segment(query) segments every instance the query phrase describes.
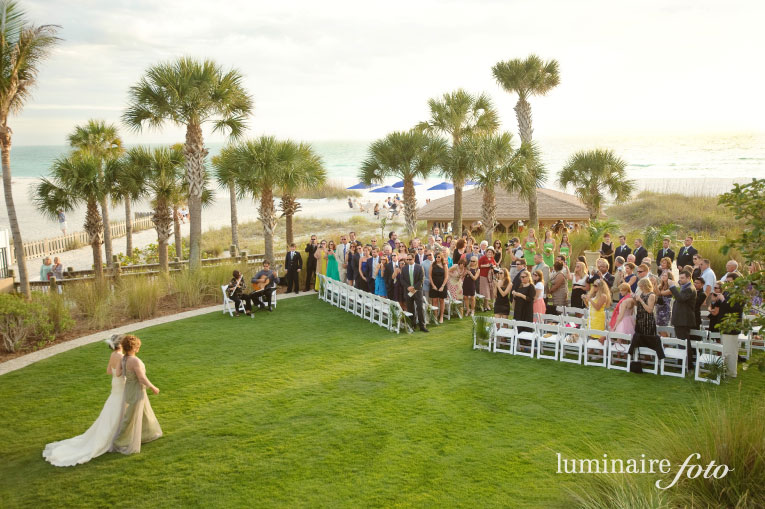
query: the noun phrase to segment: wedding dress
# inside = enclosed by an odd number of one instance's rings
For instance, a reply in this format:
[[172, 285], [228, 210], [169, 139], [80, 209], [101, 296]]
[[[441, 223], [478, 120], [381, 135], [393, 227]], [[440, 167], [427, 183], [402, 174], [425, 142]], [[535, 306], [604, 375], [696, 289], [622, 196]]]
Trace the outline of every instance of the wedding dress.
[[116, 377], [116, 369], [112, 367], [112, 386], [111, 393], [107, 399], [99, 416], [86, 432], [73, 438], [47, 444], [43, 452], [43, 457], [54, 466], [71, 466], [84, 463], [108, 451], [119, 428], [124, 407], [125, 376]]

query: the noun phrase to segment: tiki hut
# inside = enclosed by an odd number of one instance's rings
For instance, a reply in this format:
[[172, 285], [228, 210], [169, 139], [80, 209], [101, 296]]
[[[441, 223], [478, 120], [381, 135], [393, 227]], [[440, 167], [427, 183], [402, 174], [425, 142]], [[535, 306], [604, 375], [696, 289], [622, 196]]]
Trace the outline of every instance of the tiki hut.
[[[584, 223], [589, 221], [589, 212], [577, 197], [563, 192], [540, 188], [537, 190], [538, 200], [538, 217], [541, 226], [551, 226], [560, 221], [574, 223]], [[497, 211], [496, 216], [497, 223], [495, 231], [499, 233], [515, 231], [520, 221], [526, 222], [529, 218], [527, 201], [520, 199], [516, 193], [510, 193], [499, 187], [496, 190]], [[445, 230], [453, 218], [454, 194], [446, 197], [434, 200], [419, 209], [417, 215], [418, 220], [426, 220], [431, 231], [435, 225]], [[471, 229], [471, 225], [481, 221], [483, 196], [479, 187], [463, 192], [462, 229]]]

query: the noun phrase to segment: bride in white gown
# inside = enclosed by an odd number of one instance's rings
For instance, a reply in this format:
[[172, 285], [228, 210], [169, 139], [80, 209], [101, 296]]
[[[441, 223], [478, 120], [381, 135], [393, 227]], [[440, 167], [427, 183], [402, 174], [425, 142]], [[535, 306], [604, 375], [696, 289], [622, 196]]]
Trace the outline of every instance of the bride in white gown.
[[105, 341], [114, 351], [111, 355], [107, 369], [107, 373], [111, 375], [111, 393], [107, 399], [99, 416], [86, 432], [73, 438], [48, 444], [42, 453], [44, 458], [53, 465], [61, 467], [82, 464], [108, 451], [119, 428], [124, 407], [124, 399], [125, 375], [122, 371], [121, 362], [123, 355], [121, 350], [120, 341], [123, 335], [115, 335]]

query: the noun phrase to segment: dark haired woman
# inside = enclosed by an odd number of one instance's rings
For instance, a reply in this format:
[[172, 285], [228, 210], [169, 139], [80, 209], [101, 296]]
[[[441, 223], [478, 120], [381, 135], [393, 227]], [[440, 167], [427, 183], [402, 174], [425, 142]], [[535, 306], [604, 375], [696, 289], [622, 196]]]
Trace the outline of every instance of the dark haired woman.
[[122, 336], [116, 335], [105, 341], [113, 351], [110, 357], [106, 370], [107, 374], [111, 377], [111, 392], [105, 403], [99, 416], [86, 432], [76, 437], [61, 441], [47, 444], [42, 454], [45, 460], [56, 466], [71, 466], [84, 463], [108, 451], [112, 443], [113, 438], [119, 427], [122, 413], [125, 383], [125, 378], [121, 372], [121, 361], [123, 357], [120, 344]]
[[125, 335], [121, 342], [124, 355], [121, 364], [121, 372], [126, 376], [125, 389], [125, 409], [118, 433], [113, 443], [112, 450], [125, 454], [140, 453], [141, 444], [156, 440], [162, 436], [162, 431], [153, 411], [146, 392], [147, 386], [157, 395], [160, 390], [150, 382], [146, 375], [145, 365], [137, 356], [141, 346], [140, 339], [132, 335]]

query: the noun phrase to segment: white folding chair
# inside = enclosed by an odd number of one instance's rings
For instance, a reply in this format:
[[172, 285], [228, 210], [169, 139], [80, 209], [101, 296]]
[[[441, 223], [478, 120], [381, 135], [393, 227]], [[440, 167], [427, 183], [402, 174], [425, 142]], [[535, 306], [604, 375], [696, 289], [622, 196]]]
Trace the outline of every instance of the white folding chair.
[[521, 321], [514, 321], [514, 334], [515, 336], [513, 354], [518, 355], [525, 356], [533, 358], [535, 354], [536, 340], [537, 342], [536, 324], [531, 322]]
[[[725, 361], [723, 355], [723, 348], [721, 344], [697, 341], [699, 342], [692, 342], [692, 346], [696, 349], [695, 381], [699, 381], [713, 383], [719, 385], [722, 371], [725, 365]], [[714, 378], [709, 377], [712, 371], [713, 366], [718, 375]]]
[[[542, 359], [558, 360], [559, 356], [561, 335], [560, 334], [560, 325], [553, 323], [546, 323], [543, 321], [537, 323], [537, 335], [538, 339], [537, 358]], [[554, 316], [552, 315], [542, 315], [545, 316]]]
[[541, 323], [552, 324], [556, 324], [556, 325], [561, 323], [562, 318], [560, 315], [544, 314], [540, 314], [539, 319]]
[[223, 307], [222, 311], [224, 314], [228, 312], [233, 318], [235, 312], [239, 311], [242, 312], [246, 312], [243, 301], [240, 301], [240, 309], [238, 310], [235, 309], [234, 301], [229, 298], [226, 291], [229, 285], [221, 285], [221, 289], [223, 294]]
[[335, 307], [340, 307], [341, 295], [341, 287], [342, 283], [330, 279], [331, 282], [330, 287], [331, 302]]
[[[638, 357], [637, 360], [633, 360], [632, 362], [640, 362], [642, 367], [642, 371], [648, 373], [654, 374], [658, 374], [659, 370], [659, 363], [658, 354], [652, 349], [645, 347], [639, 347], [636, 352]], [[648, 357], [648, 360], [641, 359], [641, 357]], [[650, 369], [647, 365], [651, 365]]]
[[743, 331], [739, 336], [739, 351], [738, 355], [744, 358], [748, 361], [751, 357], [752, 343], [753, 332], [751, 329], [745, 333]]
[[[322, 287], [326, 288], [326, 285], [324, 284], [325, 280], [325, 276], [321, 274], [317, 274], [316, 277], [320, 279], [319, 287], [321, 291]], [[324, 292], [320, 291], [319, 290], [318, 294], [318, 298], [321, 300], [325, 300], [325, 296]]]
[[454, 299], [449, 294], [445, 300], [445, 317], [451, 321], [452, 315], [452, 305], [456, 306], [456, 311], [457, 317], [461, 318], [463, 317], [462, 312], [462, 303]]
[[[583, 348], [585, 341], [587, 330], [579, 327], [561, 325], [559, 329], [560, 339], [560, 361], [578, 364], [582, 364], [583, 352]], [[568, 323], [571, 317], [566, 317]], [[567, 357], [574, 354], [574, 357]], [[579, 321], [581, 326], [581, 318]]]
[[422, 301], [423, 309], [423, 313], [426, 325], [429, 323], [429, 310], [433, 312], [437, 320], [438, 318], [439, 310], [438, 306], [431, 305], [428, 301], [423, 294]]
[[572, 316], [577, 315], [582, 315], [579, 317], [583, 318], [587, 318], [588, 314], [588, 309], [584, 308], [568, 307], [565, 308], [566, 312], [566, 315]]
[[672, 326], [658, 326], [656, 327], [657, 331], [657, 334], [662, 335], [660, 336], [667, 337], [676, 338], [675, 332], [675, 328]]
[[387, 299], [383, 298], [378, 298], [379, 325], [389, 330], [390, 330], [392, 325], [391, 321], [390, 306], [391, 301]]
[[750, 350], [765, 350], [765, 337], [763, 337], [762, 330], [760, 326], [752, 327], [751, 333]]
[[494, 338], [493, 334], [495, 326], [495, 318], [487, 318], [486, 322], [487, 332], [489, 336], [488, 341], [484, 342], [483, 340], [479, 339], [477, 332], [479, 330], [479, 326], [474, 316], [473, 319], [474, 324], [473, 331], [473, 349], [492, 351], [493, 342]]
[[707, 342], [708, 340], [708, 331], [702, 330], [698, 330], [692, 329], [694, 330], [690, 330], [690, 338], [692, 341], [696, 341]]
[[363, 318], [364, 314], [364, 304], [366, 296], [367, 296], [368, 292], [360, 289], [356, 289], [356, 296], [353, 315]]
[[670, 337], [661, 337], [665, 358], [660, 361], [660, 374], [666, 376], [685, 377], [687, 366], [688, 353], [686, 340]]
[[374, 323], [374, 294], [366, 293], [363, 300], [363, 311], [362, 318]]
[[707, 341], [710, 342], [717, 343], [721, 343], [722, 341], [720, 332], [707, 331]]
[[493, 337], [493, 351], [497, 353], [503, 353], [512, 354], [514, 349], [515, 329], [513, 320], [505, 319], [494, 319], [494, 326], [492, 331]]
[[[594, 366], [607, 367], [608, 361], [608, 332], [589, 328], [585, 343], [584, 362], [584, 366]], [[598, 338], [604, 338], [602, 344]]]
[[632, 340], [632, 335], [623, 333], [609, 332], [608, 337], [609, 346], [608, 351], [608, 356], [607, 369], [611, 369], [629, 371], [631, 362], [631, 357], [629, 354], [629, 350]]
[[391, 301], [397, 309], [399, 314], [399, 317], [395, 324], [396, 333], [399, 333], [402, 322], [412, 316], [413, 316], [411, 312], [405, 311], [401, 308], [400, 303], [395, 301]]
[[331, 303], [331, 298], [332, 284], [333, 280], [329, 278], [325, 275], [323, 275], [324, 285], [324, 300]]

